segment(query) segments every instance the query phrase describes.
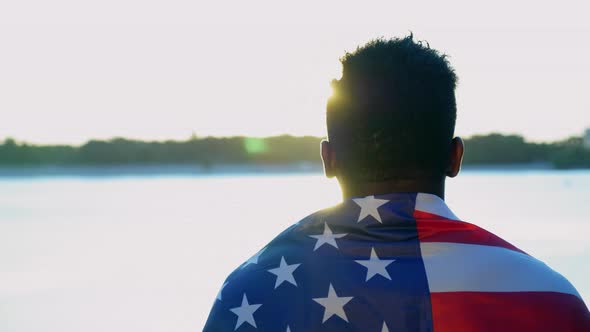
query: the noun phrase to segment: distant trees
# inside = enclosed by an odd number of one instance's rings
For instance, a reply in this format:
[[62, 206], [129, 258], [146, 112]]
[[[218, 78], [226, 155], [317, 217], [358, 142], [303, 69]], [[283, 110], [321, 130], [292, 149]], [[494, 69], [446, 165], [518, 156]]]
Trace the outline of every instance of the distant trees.
[[[205, 166], [217, 164], [244, 164], [253, 163], [276, 164], [286, 164], [298, 162], [319, 162], [319, 146], [320, 138], [311, 136], [297, 137], [287, 135], [264, 138], [238, 137], [209, 137], [199, 138], [194, 135], [185, 141], [161, 141], [151, 142], [116, 138], [106, 141], [92, 140], [79, 147], [62, 145], [32, 145], [18, 142], [13, 139], [6, 139], [0, 146], [0, 166], [51, 165], [110, 165], [133, 164], [199, 164]], [[526, 142], [522, 136], [512, 135], [491, 134], [474, 136], [465, 140], [466, 149], [464, 164], [500, 164], [542, 162], [551, 162], [556, 168], [590, 168], [590, 150], [584, 147], [582, 138], [577, 137], [549, 144]]]
[[526, 142], [521, 136], [515, 135], [509, 135], [491, 134], [484, 136], [474, 136], [466, 140], [466, 150], [464, 160], [465, 164], [500, 164], [515, 163], [548, 162], [552, 163], [555, 168], [565, 169], [566, 168], [590, 168], [590, 150], [584, 146], [582, 137], [573, 137], [562, 141], [551, 143], [536, 143]]
[[74, 159], [76, 155], [77, 148], [70, 146], [61, 145], [47, 146], [37, 146], [24, 143], [19, 143], [14, 140], [15, 139], [7, 138], [0, 147], [0, 165], [31, 165], [54, 164], [67, 164], [75, 162]]
[[584, 146], [583, 138], [579, 137], [575, 137], [550, 145], [551, 152], [549, 155], [551, 161], [556, 168], [590, 168], [590, 149]]
[[474, 136], [466, 140], [465, 145], [465, 149], [464, 162], [468, 164], [491, 164], [524, 163], [549, 161], [550, 145], [526, 142], [522, 136], [512, 135], [491, 134], [486, 136], [478, 135]]

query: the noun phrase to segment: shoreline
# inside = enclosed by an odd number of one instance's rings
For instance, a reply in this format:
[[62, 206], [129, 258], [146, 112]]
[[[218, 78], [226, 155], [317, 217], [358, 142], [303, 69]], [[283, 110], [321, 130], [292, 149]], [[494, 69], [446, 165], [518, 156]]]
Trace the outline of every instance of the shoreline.
[[[55, 165], [51, 166], [0, 166], [0, 178], [27, 177], [56, 177], [65, 176], [88, 177], [145, 176], [200, 176], [263, 175], [297, 174], [321, 174], [323, 171], [321, 163], [313, 163], [303, 162], [292, 164], [221, 164], [208, 166], [183, 164], [127, 165], [92, 165], [70, 166]], [[567, 170], [556, 169], [549, 163], [530, 163], [518, 164], [494, 164], [466, 165], [462, 167], [462, 171], [468, 172], [475, 171], [564, 171], [575, 171], [575, 169]]]

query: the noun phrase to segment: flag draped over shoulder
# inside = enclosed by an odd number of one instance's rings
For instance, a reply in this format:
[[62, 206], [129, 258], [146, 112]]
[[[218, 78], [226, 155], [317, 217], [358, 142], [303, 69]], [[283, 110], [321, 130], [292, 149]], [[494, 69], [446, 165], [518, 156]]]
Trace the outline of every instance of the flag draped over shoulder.
[[205, 328], [205, 332], [226, 331], [361, 331], [365, 332], [406, 331], [590, 331], [590, 313], [576, 290], [566, 279], [543, 263], [496, 236], [472, 224], [458, 220], [441, 199], [434, 195], [421, 193], [396, 193], [385, 195], [352, 198], [335, 207], [312, 214], [286, 230], [230, 274], [219, 291]]

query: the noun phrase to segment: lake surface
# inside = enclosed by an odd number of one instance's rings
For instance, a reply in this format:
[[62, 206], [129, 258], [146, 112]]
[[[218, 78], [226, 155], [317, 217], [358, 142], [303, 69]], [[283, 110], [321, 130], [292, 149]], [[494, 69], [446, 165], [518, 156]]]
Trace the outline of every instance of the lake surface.
[[[337, 203], [341, 197], [336, 183], [316, 173], [303, 174], [241, 175], [237, 174], [205, 176], [181, 174], [122, 176], [0, 176], [0, 330], [4, 332], [42, 331], [47, 332], [95, 332], [200, 331], [225, 276], [285, 228], [313, 211]], [[565, 275], [576, 287], [588, 304], [590, 295], [590, 171], [512, 170], [464, 171], [459, 177], [448, 181], [447, 201], [452, 210], [463, 220], [475, 223], [497, 234]]]

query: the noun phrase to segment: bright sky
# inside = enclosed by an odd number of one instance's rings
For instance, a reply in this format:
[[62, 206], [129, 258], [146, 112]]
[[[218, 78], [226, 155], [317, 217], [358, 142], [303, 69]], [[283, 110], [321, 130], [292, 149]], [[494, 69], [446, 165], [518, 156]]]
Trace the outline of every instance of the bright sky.
[[404, 36], [411, 30], [417, 38], [448, 54], [460, 78], [457, 94], [459, 109], [457, 134], [465, 136], [493, 131], [520, 133], [533, 140], [552, 140], [580, 134], [590, 123], [590, 42], [590, 6], [587, 1], [572, 2], [512, 1], [438, 1], [428, 5], [421, 1], [276, 1], [196, 1], [112, 0], [90, 1], [68, 0], [0, 1], [0, 139], [9, 136], [36, 143], [80, 143], [90, 138], [107, 138], [118, 136], [147, 139], [188, 138], [193, 131], [198, 135], [250, 135], [263, 136], [287, 133], [297, 135], [325, 135], [324, 112], [330, 80], [340, 75], [339, 56], [374, 37]]

